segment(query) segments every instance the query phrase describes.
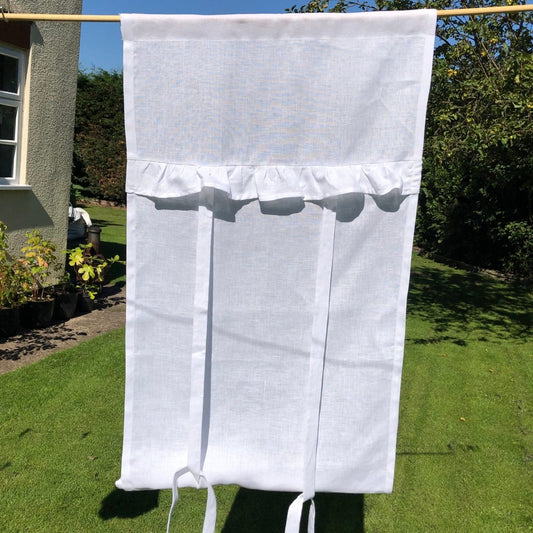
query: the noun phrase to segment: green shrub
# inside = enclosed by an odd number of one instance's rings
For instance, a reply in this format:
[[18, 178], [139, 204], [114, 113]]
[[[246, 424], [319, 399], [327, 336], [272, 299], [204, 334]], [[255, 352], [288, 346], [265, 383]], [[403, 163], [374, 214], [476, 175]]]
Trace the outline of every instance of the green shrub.
[[124, 123], [122, 74], [117, 72], [109, 72], [101, 70], [90, 72], [80, 72], [78, 78], [72, 183], [78, 196], [93, 197], [120, 203], [125, 203], [125, 191], [126, 153]]
[[505, 252], [504, 255], [504, 267], [506, 271], [513, 273], [529, 280], [533, 280], [533, 227], [525, 221], [513, 222], [509, 223], [502, 228], [500, 235], [504, 241]]

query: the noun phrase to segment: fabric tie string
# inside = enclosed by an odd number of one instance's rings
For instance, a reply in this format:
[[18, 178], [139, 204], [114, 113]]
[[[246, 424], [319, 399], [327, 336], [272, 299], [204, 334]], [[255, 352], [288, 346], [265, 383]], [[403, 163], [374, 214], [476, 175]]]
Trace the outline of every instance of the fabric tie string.
[[207, 446], [210, 410], [210, 397], [211, 389], [210, 378], [211, 356], [211, 313], [212, 265], [214, 190], [207, 187], [201, 194], [198, 209], [198, 221], [195, 288], [193, 314], [193, 333], [190, 378], [191, 389], [189, 410], [188, 466], [194, 475], [198, 476], [202, 470]]
[[[202, 484], [208, 488], [206, 509], [204, 517], [204, 523], [202, 533], [214, 533], [215, 529], [217, 509], [215, 493], [213, 487], [202, 472], [198, 476], [194, 476], [197, 482], [198, 488], [202, 488]], [[185, 467], [174, 474], [172, 486], [172, 502], [167, 522], [167, 527], [166, 532], [170, 533], [170, 529], [171, 517], [179, 499], [178, 486], [179, 478], [185, 474], [190, 473], [194, 475], [188, 467]]]
[[318, 443], [320, 415], [327, 337], [332, 272], [333, 266], [336, 214], [336, 199], [332, 199], [324, 203], [323, 209], [315, 290], [315, 297], [312, 330], [312, 338], [306, 396], [305, 435], [304, 474], [304, 486], [303, 491], [290, 506], [288, 512], [285, 533], [299, 533], [303, 504], [306, 500], [311, 500], [308, 522], [308, 533], [314, 533], [315, 511], [314, 501], [316, 478], [316, 458]]
[[[299, 533], [300, 529], [300, 524], [303, 510], [304, 498], [303, 494], [300, 494], [292, 503], [289, 507], [286, 524], [285, 533]], [[311, 499], [309, 509], [307, 533], [314, 533], [315, 529], [314, 527], [315, 521], [315, 506], [314, 499]]]
[[203, 472], [203, 465], [207, 448], [209, 424], [210, 402], [211, 330], [212, 268], [214, 189], [207, 188], [202, 191], [198, 208], [198, 221], [195, 288], [193, 315], [193, 332], [190, 379], [191, 389], [189, 412], [188, 465], [174, 473], [172, 489], [173, 497], [167, 525], [167, 533], [169, 532], [172, 513], [178, 501], [178, 482], [180, 477], [188, 473], [193, 475], [197, 483], [197, 488], [207, 487], [208, 495], [203, 529], [203, 533], [214, 533], [216, 520], [216, 499], [214, 491]]

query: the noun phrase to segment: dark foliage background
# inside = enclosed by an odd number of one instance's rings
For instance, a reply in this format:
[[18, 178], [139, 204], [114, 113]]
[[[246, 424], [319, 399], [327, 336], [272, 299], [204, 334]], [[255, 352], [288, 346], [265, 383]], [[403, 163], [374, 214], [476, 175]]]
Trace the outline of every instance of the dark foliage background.
[[89, 72], [79, 72], [78, 79], [72, 184], [76, 195], [101, 199], [119, 203], [125, 203], [125, 179], [126, 159], [122, 73], [97, 70]]

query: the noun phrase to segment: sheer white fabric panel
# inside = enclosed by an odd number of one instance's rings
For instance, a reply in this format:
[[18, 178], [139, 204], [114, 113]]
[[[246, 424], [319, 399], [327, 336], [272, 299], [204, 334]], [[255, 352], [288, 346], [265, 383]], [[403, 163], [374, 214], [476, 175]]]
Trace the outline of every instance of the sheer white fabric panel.
[[429, 87], [436, 12], [339, 15], [221, 16], [123, 16], [125, 97], [128, 152], [128, 243], [127, 364], [124, 443], [121, 477], [116, 486], [127, 490], [171, 488], [175, 472], [179, 487], [235, 483], [254, 489], [300, 491], [307, 500], [317, 491], [363, 493], [392, 491], [409, 270], [420, 175], [425, 109]]
[[[301, 489], [306, 377], [308, 368], [322, 207], [308, 202], [302, 211], [284, 215], [262, 213], [260, 202], [236, 202], [220, 197], [221, 206], [215, 213], [213, 250], [213, 312], [209, 441], [204, 470], [209, 473], [211, 483], [234, 483], [256, 489], [295, 490]], [[417, 196], [381, 198], [381, 208], [372, 196], [360, 195], [341, 201], [336, 214], [334, 261], [318, 451], [317, 482], [318, 491], [365, 493], [392, 490], [397, 410], [403, 348], [405, 301]], [[187, 446], [195, 248], [198, 211], [187, 205], [192, 199], [159, 200], [128, 195], [129, 239], [128, 269], [145, 278], [128, 301], [128, 364], [134, 368], [128, 374], [130, 417], [121, 482], [123, 488], [169, 488], [176, 466], [187, 463]], [[182, 485], [197, 486], [192, 478], [184, 478]]]

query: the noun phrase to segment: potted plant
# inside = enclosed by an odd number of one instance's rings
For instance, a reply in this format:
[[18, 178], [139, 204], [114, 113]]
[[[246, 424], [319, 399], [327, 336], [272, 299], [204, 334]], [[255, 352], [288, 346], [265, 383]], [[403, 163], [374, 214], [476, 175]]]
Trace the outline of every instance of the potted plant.
[[54, 297], [45, 291], [49, 284], [49, 279], [53, 272], [59, 270], [60, 266], [55, 253], [56, 247], [51, 241], [44, 239], [39, 230], [35, 230], [26, 233], [27, 245], [21, 249], [23, 255], [18, 261], [25, 278], [23, 282], [23, 288], [28, 295], [28, 300], [21, 313], [22, 325], [26, 327], [44, 327], [51, 323], [54, 309]]
[[7, 228], [5, 224], [0, 221], [0, 337], [8, 337], [16, 334], [20, 326], [20, 307], [26, 300], [26, 296], [22, 290], [23, 282], [23, 273], [19, 267], [18, 263], [9, 259], [7, 253]]
[[94, 306], [94, 301], [100, 293], [105, 280], [105, 275], [113, 263], [124, 263], [117, 254], [110, 258], [106, 258], [101, 254], [96, 253], [91, 243], [87, 244], [81, 244], [75, 248], [67, 250], [68, 263], [73, 269], [76, 282], [76, 286], [81, 292], [81, 296], [79, 300], [80, 311], [85, 312], [91, 311]]
[[77, 309], [78, 297], [79, 293], [71, 279], [71, 276], [66, 271], [60, 283], [57, 284], [54, 288], [55, 301], [54, 318], [58, 320], [68, 320], [73, 317]]

